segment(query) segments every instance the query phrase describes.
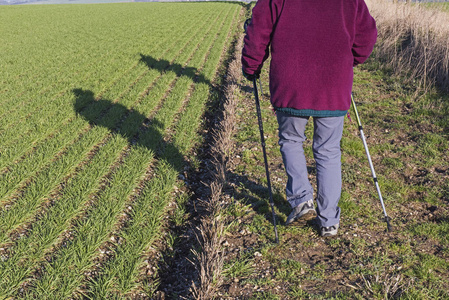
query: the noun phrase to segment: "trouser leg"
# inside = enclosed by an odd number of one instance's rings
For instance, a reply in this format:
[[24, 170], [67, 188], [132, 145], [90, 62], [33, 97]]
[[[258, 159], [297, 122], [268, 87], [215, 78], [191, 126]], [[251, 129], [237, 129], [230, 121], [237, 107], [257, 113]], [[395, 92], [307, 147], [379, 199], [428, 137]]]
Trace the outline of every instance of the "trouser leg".
[[341, 175], [341, 150], [340, 145], [343, 129], [344, 117], [329, 117], [327, 118], [314, 118], [314, 128], [313, 149], [314, 157], [316, 162], [317, 180], [317, 217], [320, 226], [327, 227], [339, 223], [340, 215], [340, 210], [338, 203], [340, 199], [342, 182]]
[[286, 189], [287, 200], [293, 208], [304, 202], [313, 199], [313, 189], [308, 179], [306, 160], [303, 149], [303, 143], [306, 139], [305, 133], [304, 133], [308, 118], [304, 117], [296, 117], [281, 112], [277, 112], [277, 118], [279, 126], [279, 143], [282, 156], [288, 179]]

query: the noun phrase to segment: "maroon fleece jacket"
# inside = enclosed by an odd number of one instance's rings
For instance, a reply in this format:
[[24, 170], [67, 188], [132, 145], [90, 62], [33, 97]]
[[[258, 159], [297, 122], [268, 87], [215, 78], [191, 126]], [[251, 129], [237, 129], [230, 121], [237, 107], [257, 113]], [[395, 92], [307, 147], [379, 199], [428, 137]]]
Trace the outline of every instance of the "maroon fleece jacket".
[[270, 82], [271, 101], [274, 108], [297, 115], [312, 116], [331, 116], [344, 115], [349, 108], [353, 81], [353, 67], [364, 62], [372, 52], [377, 36], [376, 24], [363, 0], [259, 0], [253, 9], [251, 22], [247, 28], [242, 55], [242, 69], [248, 74], [259, 72], [271, 51]]

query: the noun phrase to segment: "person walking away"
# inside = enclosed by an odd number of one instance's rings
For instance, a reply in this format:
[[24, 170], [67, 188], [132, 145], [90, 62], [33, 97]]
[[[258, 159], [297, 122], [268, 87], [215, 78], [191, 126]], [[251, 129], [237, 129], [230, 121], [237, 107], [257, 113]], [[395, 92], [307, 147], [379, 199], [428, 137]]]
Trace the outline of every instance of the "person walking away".
[[[333, 236], [337, 234], [340, 221], [340, 209], [338, 205], [341, 194], [341, 150], [340, 145], [343, 129], [344, 117], [350, 107], [353, 79], [353, 67], [366, 61], [372, 51], [377, 38], [377, 30], [375, 21], [371, 15], [364, 0], [259, 0], [252, 11], [252, 18], [247, 28], [241, 60], [243, 74], [249, 81], [258, 78], [264, 63], [271, 53], [269, 84], [272, 106], [276, 112], [279, 129], [279, 145], [288, 179], [286, 187], [286, 195], [292, 210], [286, 221], [287, 226], [301, 220], [310, 220], [316, 217], [321, 236]], [[316, 164], [317, 183], [316, 200], [317, 210], [315, 210], [313, 186], [309, 182], [303, 143], [306, 139], [305, 128], [310, 117], [313, 118], [314, 129], [312, 150]]]

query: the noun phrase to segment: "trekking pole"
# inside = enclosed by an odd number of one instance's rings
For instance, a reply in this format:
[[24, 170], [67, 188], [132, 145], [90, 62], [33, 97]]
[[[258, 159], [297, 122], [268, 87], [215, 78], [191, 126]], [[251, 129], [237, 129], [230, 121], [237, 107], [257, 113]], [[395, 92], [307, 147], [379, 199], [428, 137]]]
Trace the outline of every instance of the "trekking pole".
[[351, 95], [351, 99], [352, 103], [359, 129], [366, 153], [374, 181], [384, 214], [384, 220], [387, 224], [387, 231], [392, 231], [392, 228], [390, 224], [390, 218], [387, 214], [382, 196], [376, 175], [371, 158], [365, 138], [363, 131], [363, 128], [358, 113], [354, 99], [352, 93]]
[[[262, 147], [265, 166], [267, 180], [267, 184], [269, 192], [270, 203], [272, 214], [275, 236], [275, 243], [279, 243], [278, 233], [277, 229], [276, 220], [276, 214], [274, 208], [274, 204], [270, 177], [267, 159], [263, 129], [263, 126], [259, 99], [257, 85], [257, 80], [255, 75], [253, 79], [254, 94], [255, 98], [259, 129], [261, 138], [261, 143]], [[246, 34], [247, 30], [247, 26], [251, 23], [251, 19], [247, 19], [244, 24], [244, 30]], [[262, 92], [262, 86], [261, 81], [259, 76], [259, 81], [261, 90]]]
[[276, 222], [276, 214], [274, 208], [274, 204], [272, 191], [269, 171], [266, 151], [265, 144], [265, 140], [263, 130], [263, 126], [259, 99], [258, 95], [257, 82], [255, 77], [253, 81], [254, 92], [256, 105], [256, 109], [257, 113], [259, 129], [261, 138], [261, 143], [262, 147], [265, 166], [267, 181], [268, 191], [269, 189], [270, 204], [272, 212], [273, 221], [275, 236], [275, 243], [279, 243], [277, 227]]

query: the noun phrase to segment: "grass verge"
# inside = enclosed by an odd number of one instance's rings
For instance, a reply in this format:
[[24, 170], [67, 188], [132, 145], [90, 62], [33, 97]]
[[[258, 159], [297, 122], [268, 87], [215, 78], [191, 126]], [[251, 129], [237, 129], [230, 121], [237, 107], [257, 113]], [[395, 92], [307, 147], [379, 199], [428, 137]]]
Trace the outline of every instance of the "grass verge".
[[[284, 194], [286, 177], [277, 143], [277, 124], [268, 100], [268, 66], [263, 67], [262, 80], [264, 94], [262, 103], [264, 128], [280, 238], [280, 244], [273, 244], [273, 234], [263, 162], [250, 83], [241, 81], [242, 98], [237, 109], [237, 129], [228, 173], [229, 189], [225, 191], [236, 200], [225, 212], [230, 220], [225, 227], [224, 250], [224, 281], [217, 293], [223, 299], [243, 298], [248, 299], [381, 299], [393, 298], [414, 299], [448, 299], [448, 275], [449, 245], [446, 237], [449, 212], [447, 190], [449, 182], [448, 155], [449, 138], [447, 134], [449, 97], [435, 88], [428, 88], [425, 93], [419, 83], [396, 76], [390, 70], [382, 68], [377, 60], [371, 58], [366, 64], [355, 70], [354, 94], [388, 213], [392, 218], [393, 232], [387, 232], [381, 208], [355, 120], [346, 119], [342, 143], [343, 189], [340, 204], [342, 210], [341, 229], [335, 239], [322, 239], [313, 223], [288, 228], [284, 223], [290, 210]], [[306, 129], [307, 140], [305, 144], [310, 179], [315, 187], [315, 169], [311, 151], [312, 123]]]

